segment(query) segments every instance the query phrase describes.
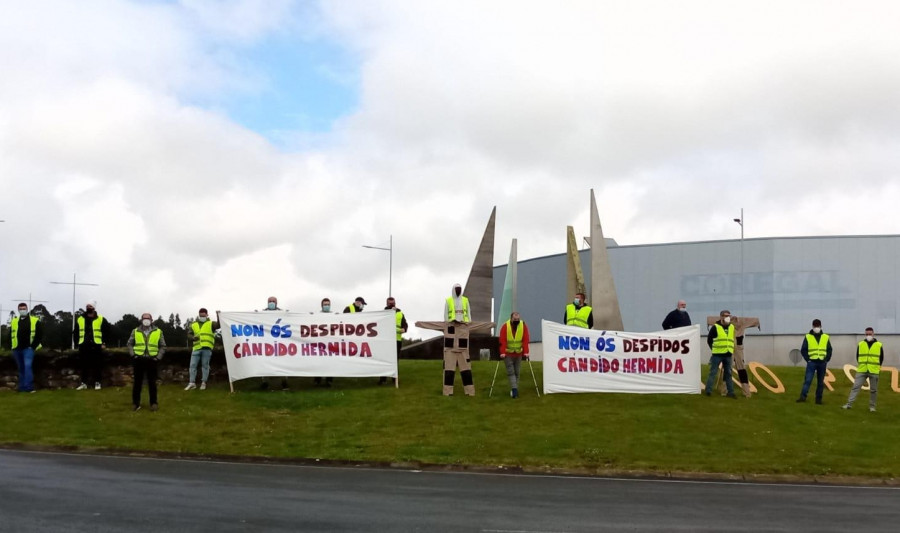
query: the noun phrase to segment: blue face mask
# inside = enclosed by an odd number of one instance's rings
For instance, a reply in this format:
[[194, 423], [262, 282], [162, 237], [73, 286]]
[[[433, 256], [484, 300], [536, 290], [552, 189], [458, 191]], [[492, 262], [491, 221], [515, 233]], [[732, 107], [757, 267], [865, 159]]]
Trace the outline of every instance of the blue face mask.
[[331, 307], [330, 304], [326, 304], [322, 306], [322, 311], [325, 312], [330, 312]]
[[579, 306], [580, 304], [581, 303], [579, 298], [575, 298], [573, 301], [573, 303], [575, 306]]
[[276, 308], [276, 303], [274, 302], [269, 302], [267, 306], [268, 309], [271, 310], [275, 310]]

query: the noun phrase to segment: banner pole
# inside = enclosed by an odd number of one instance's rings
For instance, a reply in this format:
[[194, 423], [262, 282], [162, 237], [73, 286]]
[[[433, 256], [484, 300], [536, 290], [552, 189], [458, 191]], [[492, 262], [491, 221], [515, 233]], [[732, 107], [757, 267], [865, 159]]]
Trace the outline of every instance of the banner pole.
[[530, 357], [528, 359], [529, 365], [533, 378], [533, 380], [538, 398], [542, 397], [541, 396], [536, 382], [536, 378], [535, 374], [533, 370], [533, 366]]

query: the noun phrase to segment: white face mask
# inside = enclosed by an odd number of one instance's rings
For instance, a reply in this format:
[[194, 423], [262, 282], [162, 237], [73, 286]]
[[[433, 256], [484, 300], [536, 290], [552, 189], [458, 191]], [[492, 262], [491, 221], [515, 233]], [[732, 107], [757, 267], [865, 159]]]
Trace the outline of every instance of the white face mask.
[[866, 341], [870, 342], [874, 341], [874, 336], [870, 335], [869, 335], [865, 337]]
[[813, 332], [817, 334], [821, 332], [821, 328], [819, 327], [814, 327], [813, 330]]
[[28, 316], [28, 310], [26, 309], [20, 309], [19, 312], [20, 316], [23, 317], [24, 317]]
[[145, 327], [150, 327], [152, 322], [151, 319], [142, 319], [142, 325]]
[[723, 323], [728, 324], [731, 322], [731, 317], [729, 316], [723, 318]]
[[198, 321], [201, 323], [205, 322], [208, 320], [208, 316], [198, 316]]
[[679, 310], [677, 311], [682, 312], [686, 312], [686, 307], [681, 307], [677, 309]]

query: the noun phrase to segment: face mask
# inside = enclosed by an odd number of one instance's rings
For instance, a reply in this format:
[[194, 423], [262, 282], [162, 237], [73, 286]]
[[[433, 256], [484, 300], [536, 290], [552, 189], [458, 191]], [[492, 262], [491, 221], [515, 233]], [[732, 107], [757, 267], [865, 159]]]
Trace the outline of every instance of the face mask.
[[206, 316], [199, 316], [198, 319], [199, 322], [202, 323], [207, 321], [208, 319], [208, 317]]
[[276, 308], [276, 303], [274, 302], [270, 302], [267, 304], [267, 308], [270, 310], [275, 310]]
[[322, 311], [325, 312], [330, 312], [331, 307], [330, 304], [325, 304], [323, 305], [322, 306]]
[[458, 288], [455, 288], [455, 294], [457, 297], [461, 296], [462, 289], [460, 287], [456, 287]]
[[683, 313], [686, 312], [686, 308], [678, 308], [678, 311]]
[[151, 324], [151, 319], [142, 319], [142, 323], [144, 327], [149, 327]]
[[19, 313], [21, 317], [26, 317], [28, 314], [28, 310], [26, 309], [21, 309], [20, 308]]
[[871, 342], [874, 340], [874, 337], [870, 335], [869, 335], [867, 336], [866, 337], [866, 341]]
[[819, 327], [814, 327], [813, 330], [813, 332], [817, 334], [821, 332], [821, 328]]
[[89, 316], [93, 316], [96, 314], [95, 309], [88, 309], [87, 311], [86, 309], [86, 314]]
[[579, 306], [580, 304], [581, 303], [579, 298], [575, 298], [573, 301], [573, 303], [575, 306]]
[[521, 320], [513, 320], [510, 322], [514, 325], [518, 325], [520, 321]]
[[729, 324], [731, 321], [731, 317], [729, 316], [723, 318], [723, 323], [725, 324]]

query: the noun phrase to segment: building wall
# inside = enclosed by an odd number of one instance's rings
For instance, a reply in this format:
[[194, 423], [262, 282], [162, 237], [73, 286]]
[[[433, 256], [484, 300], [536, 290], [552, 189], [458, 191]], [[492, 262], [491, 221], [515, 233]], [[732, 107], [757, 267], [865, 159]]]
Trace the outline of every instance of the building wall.
[[[706, 315], [717, 315], [721, 309], [729, 309], [734, 315], [759, 316], [763, 330], [748, 332], [748, 336], [772, 334], [771, 350], [780, 350], [779, 335], [799, 335], [808, 331], [812, 318], [821, 318], [826, 333], [858, 335], [868, 326], [874, 327], [878, 336], [900, 333], [897, 316], [900, 305], [900, 236], [809, 237], [750, 239], [744, 241], [744, 273], [741, 277], [741, 240], [734, 240], [609, 247], [609, 257], [626, 331], [659, 331], [663, 319], [681, 297], [686, 300], [693, 323], [705, 324]], [[518, 262], [518, 310], [531, 327], [535, 341], [540, 341], [540, 319], [562, 322], [566, 303], [566, 274], [565, 253]], [[497, 313], [507, 265], [495, 266], [493, 291]], [[589, 280], [590, 271], [589, 250], [580, 252], [582, 268]]]

